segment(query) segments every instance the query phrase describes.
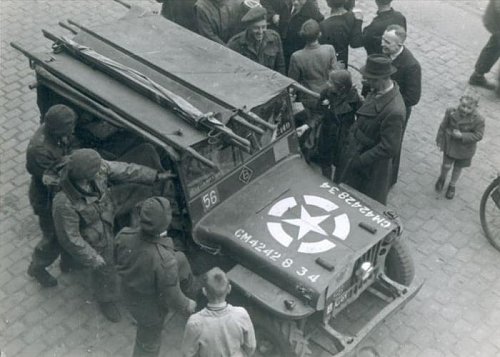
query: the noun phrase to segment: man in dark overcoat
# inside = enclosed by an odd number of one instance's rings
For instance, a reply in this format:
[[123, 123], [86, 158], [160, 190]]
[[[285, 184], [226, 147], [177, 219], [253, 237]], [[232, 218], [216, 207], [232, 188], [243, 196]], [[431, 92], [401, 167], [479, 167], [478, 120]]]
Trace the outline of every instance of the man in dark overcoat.
[[242, 19], [242, 23], [246, 26], [246, 30], [232, 37], [228, 43], [228, 47], [233, 50], [252, 60], [278, 72], [285, 74], [285, 66], [282, 43], [279, 34], [273, 30], [267, 29], [266, 10], [261, 5], [250, 9]]
[[361, 68], [363, 80], [367, 82], [371, 90], [362, 106], [357, 112], [358, 119], [352, 127], [347, 150], [347, 163], [344, 171], [341, 176], [340, 180], [381, 203], [386, 204], [391, 179], [392, 161], [400, 150], [403, 129], [406, 113], [404, 102], [397, 84], [389, 77], [397, 70], [392, 65], [389, 57], [381, 54], [369, 55], [365, 66]]
[[[392, 64], [397, 70], [391, 77], [398, 85], [406, 107], [406, 118], [403, 129], [403, 137], [413, 106], [419, 102], [421, 95], [421, 66], [410, 51], [404, 44], [406, 37], [406, 32], [403, 27], [396, 25], [390, 25], [383, 34], [382, 41], [382, 47], [383, 53], [389, 56], [392, 60]], [[391, 186], [397, 182], [401, 152], [399, 152], [393, 163], [393, 168]]]
[[73, 136], [77, 115], [74, 110], [65, 105], [58, 104], [49, 108], [43, 118], [43, 123], [38, 129], [30, 140], [26, 154], [26, 168], [31, 177], [29, 192], [29, 200], [35, 214], [38, 218], [42, 236], [41, 241], [36, 245], [27, 274], [34, 278], [44, 287], [57, 286], [57, 280], [46, 269], [61, 255], [60, 267], [63, 272], [69, 270], [72, 265], [72, 258], [61, 248], [56, 236], [52, 214], [52, 203], [53, 193], [43, 182], [43, 177], [46, 172], [61, 162], [77, 145], [76, 140]]
[[196, 31], [196, 24], [194, 10], [194, 6], [197, 0], [156, 0], [162, 3], [161, 15], [166, 18], [192, 31]]
[[286, 36], [286, 32], [290, 19], [293, 5], [291, 0], [261, 0], [261, 4], [267, 11], [267, 17], [270, 28], [278, 32], [282, 39]]
[[242, 0], [197, 0], [194, 7], [197, 30], [199, 34], [207, 38], [220, 44], [225, 45], [230, 38], [240, 31], [240, 27], [239, 23], [242, 16]]
[[[471, 76], [469, 80], [469, 84], [482, 87], [493, 90], [495, 85], [487, 81], [484, 75], [489, 72], [500, 57], [500, 0], [490, 0], [485, 12], [483, 19], [484, 25], [491, 34], [489, 40], [482, 50], [477, 60], [474, 73]], [[500, 82], [497, 88], [497, 94], [500, 98]], [[500, 81], [500, 73], [499, 75], [499, 83]]]
[[172, 212], [169, 201], [163, 197], [151, 197], [142, 204], [139, 216], [139, 227], [134, 228], [128, 227], [121, 230], [115, 239], [115, 258], [118, 272], [122, 279], [121, 283], [125, 304], [137, 323], [136, 337], [133, 357], [154, 357], [159, 355], [161, 344], [161, 335], [166, 315], [170, 311], [179, 311], [189, 315], [195, 311], [196, 303], [185, 295], [186, 292], [197, 293], [189, 290], [193, 287], [194, 280], [189, 263], [183, 253], [174, 250], [174, 244], [171, 238], [167, 236], [167, 230], [172, 220]]
[[363, 29], [363, 45], [368, 55], [376, 53], [382, 53], [381, 41], [383, 33], [389, 25], [396, 24], [402, 26], [406, 31], [406, 19], [402, 13], [394, 10], [391, 6], [392, 0], [375, 0], [378, 9], [376, 17], [372, 21], [372, 22]]

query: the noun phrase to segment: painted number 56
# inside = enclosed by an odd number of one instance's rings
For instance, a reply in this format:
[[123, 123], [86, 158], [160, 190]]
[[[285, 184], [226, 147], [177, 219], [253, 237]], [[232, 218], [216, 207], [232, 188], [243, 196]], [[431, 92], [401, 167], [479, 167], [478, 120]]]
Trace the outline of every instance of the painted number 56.
[[202, 203], [205, 211], [209, 210], [220, 201], [219, 200], [218, 194], [216, 190], [211, 190], [203, 195], [202, 198]]

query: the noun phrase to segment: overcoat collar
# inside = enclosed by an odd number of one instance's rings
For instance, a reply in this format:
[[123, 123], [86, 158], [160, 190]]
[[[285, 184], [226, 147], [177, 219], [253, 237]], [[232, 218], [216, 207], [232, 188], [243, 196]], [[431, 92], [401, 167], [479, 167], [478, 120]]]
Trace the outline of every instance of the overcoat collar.
[[357, 112], [358, 115], [370, 116], [374, 116], [381, 112], [394, 98], [399, 92], [399, 87], [395, 81], [394, 86], [390, 91], [379, 97], [375, 97], [375, 95], [371, 94], [366, 98], [365, 102]]

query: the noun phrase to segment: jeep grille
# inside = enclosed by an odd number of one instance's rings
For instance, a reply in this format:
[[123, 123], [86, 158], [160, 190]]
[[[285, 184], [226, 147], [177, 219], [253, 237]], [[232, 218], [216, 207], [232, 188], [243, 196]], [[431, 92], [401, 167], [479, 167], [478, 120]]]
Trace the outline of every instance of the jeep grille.
[[[376, 265], [379, 261], [379, 255], [382, 243], [380, 240], [379, 242], [372, 247], [360, 257], [357, 259], [349, 279], [340, 286], [329, 300], [333, 304], [331, 308], [331, 313], [329, 307], [330, 317], [333, 317], [343, 309], [347, 305], [355, 299], [371, 284], [375, 277], [375, 272], [380, 268]], [[374, 268], [374, 273], [367, 279], [363, 281], [356, 276], [356, 272], [364, 262], [370, 262]]]

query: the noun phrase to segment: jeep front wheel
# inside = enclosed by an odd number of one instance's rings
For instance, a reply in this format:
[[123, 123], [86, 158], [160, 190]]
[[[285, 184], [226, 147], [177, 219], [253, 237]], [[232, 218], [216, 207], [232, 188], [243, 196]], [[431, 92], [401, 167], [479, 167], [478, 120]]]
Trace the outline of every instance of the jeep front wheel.
[[304, 336], [303, 332], [299, 329], [295, 321], [287, 320], [283, 320], [265, 313], [259, 311], [252, 314], [252, 318], [255, 330], [257, 343], [257, 348], [254, 357], [308, 357], [312, 356], [308, 341]]
[[414, 278], [415, 273], [413, 261], [407, 244], [401, 239], [394, 240], [394, 242], [386, 257], [385, 264], [385, 272], [388, 277], [398, 283], [406, 286], [410, 285]]

